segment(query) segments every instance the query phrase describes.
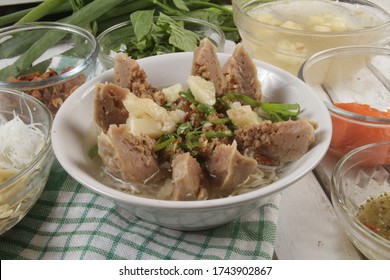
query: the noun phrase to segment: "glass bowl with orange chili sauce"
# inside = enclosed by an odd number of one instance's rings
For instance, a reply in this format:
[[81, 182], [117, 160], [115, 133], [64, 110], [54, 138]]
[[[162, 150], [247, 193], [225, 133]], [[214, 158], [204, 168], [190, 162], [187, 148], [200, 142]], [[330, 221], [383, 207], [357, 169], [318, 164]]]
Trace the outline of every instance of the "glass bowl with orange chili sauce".
[[333, 130], [329, 151], [338, 157], [342, 156], [356, 148], [367, 144], [386, 141], [390, 141], [390, 48], [370, 46], [349, 46], [330, 49], [314, 54], [301, 67], [298, 76], [314, 90], [325, 102], [331, 114]]

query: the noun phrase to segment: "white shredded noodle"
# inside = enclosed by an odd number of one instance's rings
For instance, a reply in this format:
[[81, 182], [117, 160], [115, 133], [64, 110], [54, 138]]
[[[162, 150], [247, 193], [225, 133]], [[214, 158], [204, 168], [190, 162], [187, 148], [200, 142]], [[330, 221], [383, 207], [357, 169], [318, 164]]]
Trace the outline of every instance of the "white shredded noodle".
[[39, 123], [26, 124], [21, 120], [19, 116], [15, 115], [13, 119], [0, 125], [0, 169], [23, 169], [33, 160], [43, 147], [44, 141], [44, 136], [42, 132], [38, 127]]

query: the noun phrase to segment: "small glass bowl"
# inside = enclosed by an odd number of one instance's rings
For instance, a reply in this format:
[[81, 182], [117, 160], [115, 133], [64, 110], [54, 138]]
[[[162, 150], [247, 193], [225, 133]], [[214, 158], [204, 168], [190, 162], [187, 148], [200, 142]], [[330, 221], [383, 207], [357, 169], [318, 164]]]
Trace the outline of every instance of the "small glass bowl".
[[[0, 89], [0, 124], [1, 126], [10, 121], [17, 115], [25, 124], [41, 124], [35, 126], [43, 133], [43, 144], [39, 151], [29, 164], [17, 170], [13, 169], [0, 169], [0, 234], [2, 234], [18, 223], [28, 212], [39, 198], [48, 178], [54, 158], [51, 143], [51, 131], [53, 119], [50, 111], [45, 105], [33, 97], [25, 93], [12, 90]], [[29, 142], [29, 139], [24, 140]], [[21, 156], [26, 155], [22, 153]]]
[[15, 25], [0, 29], [0, 88], [13, 89], [25, 92], [37, 98], [47, 106], [54, 116], [61, 105], [74, 90], [95, 74], [96, 63], [99, 49], [96, 38], [85, 29], [72, 25], [54, 22], [36, 22], [20, 25]]
[[310, 56], [320, 51], [341, 46], [354, 45], [376, 45], [383, 46], [390, 41], [390, 14], [380, 7], [368, 1], [362, 0], [265, 0], [233, 0], [233, 18], [242, 38], [243, 43], [253, 57], [274, 65], [297, 75], [300, 66]]
[[[133, 38], [127, 35], [133, 33], [133, 29], [131, 21], [127, 21], [115, 25], [102, 32], [97, 38], [100, 47], [99, 58], [104, 68], [109, 69], [114, 67], [114, 60], [117, 52], [126, 51], [126, 43]], [[213, 24], [203, 20], [188, 17], [172, 16], [171, 18], [177, 21], [183, 22], [185, 28], [198, 34], [202, 38], [207, 37], [213, 42], [216, 47], [217, 52], [223, 52], [225, 44], [225, 37], [224, 33], [220, 28]]]
[[[368, 259], [390, 259], [390, 241], [381, 236], [370, 229], [357, 218], [357, 214], [361, 205], [365, 203], [368, 198], [374, 198], [385, 193], [390, 194], [390, 182], [389, 178], [390, 166], [390, 142], [383, 142], [366, 145], [358, 148], [345, 155], [336, 165], [331, 178], [331, 197], [335, 212], [342, 226], [353, 243]], [[390, 211], [388, 207], [386, 211]]]
[[390, 109], [390, 48], [371, 46], [346, 46], [322, 51], [310, 57], [300, 69], [298, 76], [318, 94], [326, 104], [331, 115], [333, 128], [332, 137], [329, 151], [339, 158], [354, 149], [366, 144], [386, 141], [390, 140], [390, 118], [364, 115], [363, 113], [351, 112], [341, 108], [346, 104], [357, 104], [356, 106], [366, 105], [384, 112]]

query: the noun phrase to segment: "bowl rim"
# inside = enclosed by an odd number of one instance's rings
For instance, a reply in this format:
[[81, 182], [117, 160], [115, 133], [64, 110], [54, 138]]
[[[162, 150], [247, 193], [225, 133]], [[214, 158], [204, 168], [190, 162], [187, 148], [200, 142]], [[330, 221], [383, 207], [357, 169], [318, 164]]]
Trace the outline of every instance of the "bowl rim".
[[[316, 53], [309, 57], [301, 66], [298, 73], [298, 77], [306, 83], [305, 78], [305, 74], [311, 66], [326, 59], [339, 56], [345, 57], [349, 56], [362, 55], [386, 55], [390, 56], [390, 47], [386, 47], [367, 45], [355, 45], [351, 46], [344, 46], [327, 49]], [[381, 125], [388, 126], [390, 123], [390, 118], [375, 117], [371, 116], [367, 116], [351, 112], [338, 107], [327, 101], [323, 101], [331, 112], [332, 113], [338, 116], [343, 117], [356, 122], [366, 123], [370, 123], [373, 125]]]
[[[383, 8], [376, 4], [370, 1], [362, 0], [330, 0], [330, 2], [338, 2], [353, 4], [359, 4], [377, 9], [378, 13], [380, 11], [382, 14], [387, 16], [387, 20], [383, 23], [376, 26], [359, 30], [338, 32], [319, 32], [304, 30], [296, 30], [273, 25], [263, 22], [257, 20], [252, 17], [248, 16], [244, 9], [246, 7], [255, 1], [247, 1], [241, 5], [236, 2], [241, 0], [232, 0], [233, 11], [237, 12], [235, 13], [250, 22], [249, 26], [254, 26], [258, 24], [267, 26], [268, 28], [277, 32], [281, 32], [295, 34], [299, 35], [316, 36], [322, 37], [335, 36], [333, 37], [339, 36], [354, 35], [354, 36], [367, 33], [371, 33], [375, 30], [390, 26], [390, 13]], [[264, 2], [258, 3], [266, 5], [273, 1], [268, 1]], [[328, 0], [317, 0], [315, 1], [329, 2]], [[280, 0], [287, 3], [291, 1], [285, 0]]]
[[[329, 146], [331, 138], [331, 122], [329, 113], [326, 107], [318, 96], [312, 94], [312, 97], [318, 101], [319, 106], [325, 109], [326, 119], [321, 120], [324, 124], [328, 124], [330, 129], [328, 134], [320, 136], [322, 146], [327, 148], [318, 153], [318, 157], [305, 167], [305, 172], [300, 173], [297, 177], [289, 178], [289, 181], [284, 177], [277, 181], [273, 188], [265, 190], [262, 188], [243, 194], [216, 199], [192, 201], [182, 201], [160, 200], [133, 195], [126, 193], [110, 187], [102, 183], [98, 186], [93, 186], [81, 176], [71, 170], [68, 160], [61, 155], [62, 151], [60, 145], [55, 141], [53, 143], [53, 149], [60, 163], [69, 174], [84, 186], [105, 197], [123, 204], [129, 205], [129, 198], [131, 198], [131, 205], [139, 207], [146, 207], [150, 209], [172, 210], [183, 211], [205, 209], [226, 208], [230, 208], [234, 206], [247, 204], [269, 196], [269, 197], [279, 192], [298, 181], [315, 167], [325, 155], [326, 151]], [[289, 84], [300, 85], [305, 86], [311, 93], [311, 89], [295, 76], [289, 72], [267, 63], [258, 60], [254, 60], [257, 66], [277, 74], [289, 80]], [[144, 62], [150, 62], [157, 58], [172, 61], [172, 57], [176, 55], [176, 59], [191, 57], [193, 56], [192, 52], [182, 52], [180, 53], [172, 53], [143, 58], [139, 60], [140, 64]], [[84, 97], [86, 92], [93, 88], [95, 83], [100, 81], [103, 76], [113, 75], [115, 69], [111, 68], [80, 87], [77, 91], [82, 92]], [[61, 123], [61, 116], [66, 114], [65, 109], [62, 105], [54, 121], [54, 128], [52, 134], [55, 139], [59, 138], [59, 134], [56, 129]], [[80, 102], [79, 97], [73, 94], [66, 102], [70, 105], [74, 101]], [[219, 61], [223, 58], [228, 59], [231, 54], [223, 53], [218, 53]], [[293, 79], [294, 83], [290, 80]]]
[[[380, 142], [368, 144], [364, 145], [353, 150], [348, 153], [340, 158], [333, 170], [331, 176], [331, 181], [330, 185], [331, 191], [331, 198], [333, 206], [339, 210], [338, 211], [353, 229], [357, 231], [359, 235], [369, 237], [371, 241], [374, 241], [390, 249], [390, 240], [388, 240], [369, 229], [354, 215], [349, 211], [345, 204], [345, 200], [343, 195], [338, 191], [338, 181], [336, 178], [340, 172], [342, 167], [345, 162], [356, 154], [360, 153], [362, 151], [375, 147], [390, 145], [390, 140], [385, 142]], [[346, 226], [340, 221], [344, 228]], [[351, 234], [355, 236], [352, 232]]]
[[99, 45], [96, 38], [92, 33], [85, 29], [75, 25], [60, 22], [42, 21], [40, 22], [33, 22], [1, 28], [0, 31], [0, 36], [2, 37], [22, 31], [43, 30], [53, 31], [58, 30], [69, 32], [81, 36], [91, 42], [91, 51], [83, 62], [67, 72], [62, 73], [58, 73], [58, 76], [48, 78], [40, 81], [28, 82], [14, 82], [0, 81], [0, 87], [12, 89], [13, 88], [21, 90], [26, 90], [51, 86], [59, 82], [63, 82], [71, 79], [81, 74], [81, 73], [96, 62], [99, 51]]
[[20, 170], [15, 175], [0, 183], [0, 192], [4, 188], [18, 181], [27, 173], [36, 166], [37, 163], [49, 153], [52, 151], [51, 133], [53, 122], [53, 117], [49, 109], [40, 101], [34, 97], [26, 93], [16, 90], [10, 89], [6, 89], [0, 88], [0, 94], [7, 93], [18, 97], [22, 99], [26, 99], [36, 105], [39, 109], [43, 111], [47, 117], [48, 121], [48, 129], [47, 127], [48, 132], [45, 137], [43, 146], [39, 152], [27, 166]]
[[[217, 47], [220, 51], [223, 51], [225, 45], [226, 39], [226, 38], [225, 34], [221, 28], [214, 24], [204, 20], [196, 18], [184, 16], [170, 16], [172, 19], [182, 21], [186, 21], [188, 22], [201, 24], [211, 28], [213, 30], [220, 36], [222, 42], [221, 46]], [[131, 20], [127, 20], [116, 24], [106, 29], [97, 36], [97, 41], [99, 45], [99, 54], [100, 58], [109, 61], [114, 61], [114, 59], [103, 51], [101, 42], [104, 40], [105, 36], [109, 35], [111, 32], [123, 27], [129, 26], [133, 25], [132, 24]], [[154, 16], [154, 20], [158, 18], [158, 16]]]

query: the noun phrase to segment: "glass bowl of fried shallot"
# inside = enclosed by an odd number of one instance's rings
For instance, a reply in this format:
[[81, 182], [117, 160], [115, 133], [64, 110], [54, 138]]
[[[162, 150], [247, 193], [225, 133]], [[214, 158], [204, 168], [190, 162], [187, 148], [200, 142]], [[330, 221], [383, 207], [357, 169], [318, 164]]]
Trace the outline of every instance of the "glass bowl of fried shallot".
[[81, 85], [95, 74], [98, 51], [98, 44], [96, 38], [87, 30], [70, 24], [51, 22], [36, 22], [11, 26], [0, 29], [0, 87], [22, 91], [31, 95], [38, 99], [46, 105], [54, 116], [65, 100]]

